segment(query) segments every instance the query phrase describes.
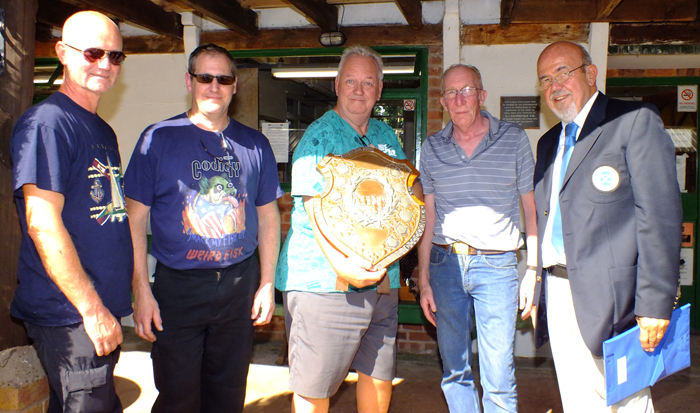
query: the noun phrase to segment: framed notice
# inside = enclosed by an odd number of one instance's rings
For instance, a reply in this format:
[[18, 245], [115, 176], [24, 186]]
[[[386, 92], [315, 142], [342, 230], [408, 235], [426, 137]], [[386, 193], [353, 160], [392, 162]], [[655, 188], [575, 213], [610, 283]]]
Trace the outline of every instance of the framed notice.
[[501, 97], [501, 110], [500, 119], [517, 124], [523, 128], [539, 129], [540, 125], [540, 96], [510, 96], [508, 97]]

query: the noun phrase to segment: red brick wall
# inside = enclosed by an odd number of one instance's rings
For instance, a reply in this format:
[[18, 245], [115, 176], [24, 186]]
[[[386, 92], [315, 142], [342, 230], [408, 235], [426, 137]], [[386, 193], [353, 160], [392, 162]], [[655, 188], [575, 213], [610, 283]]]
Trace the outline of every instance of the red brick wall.
[[281, 217], [281, 238], [283, 242], [285, 240], [290, 228], [291, 222], [291, 211], [293, 206], [293, 202], [292, 197], [289, 192], [285, 192], [285, 193], [278, 201]]
[[437, 354], [437, 337], [435, 327], [430, 324], [426, 325], [420, 325], [400, 324], [398, 328], [397, 337], [398, 353], [431, 354]]
[[281, 341], [285, 340], [286, 331], [284, 317], [276, 315], [274, 315], [270, 323], [266, 325], [258, 326], [255, 327], [255, 339], [258, 341]]
[[440, 100], [440, 80], [443, 69], [443, 58], [442, 45], [429, 46], [428, 69], [428, 87], [427, 118], [427, 130], [428, 136], [442, 129], [443, 113], [443, 109]]

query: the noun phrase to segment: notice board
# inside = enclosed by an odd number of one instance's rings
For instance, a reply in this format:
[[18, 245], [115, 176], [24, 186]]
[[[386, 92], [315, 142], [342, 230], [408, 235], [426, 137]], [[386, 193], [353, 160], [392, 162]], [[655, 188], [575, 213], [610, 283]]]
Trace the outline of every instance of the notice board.
[[501, 98], [501, 110], [500, 119], [517, 124], [523, 128], [539, 129], [540, 125], [540, 96], [505, 96]]

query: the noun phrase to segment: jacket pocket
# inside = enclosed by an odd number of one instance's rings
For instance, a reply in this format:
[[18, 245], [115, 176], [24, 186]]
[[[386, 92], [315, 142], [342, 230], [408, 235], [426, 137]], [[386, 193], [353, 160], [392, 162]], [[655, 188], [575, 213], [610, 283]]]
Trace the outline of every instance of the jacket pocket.
[[107, 378], [110, 371], [110, 365], [102, 365], [104, 366], [84, 370], [72, 371], [64, 371], [60, 373], [63, 378], [62, 382], [65, 383], [65, 389], [68, 393], [78, 391], [86, 391], [103, 386], [107, 383]]

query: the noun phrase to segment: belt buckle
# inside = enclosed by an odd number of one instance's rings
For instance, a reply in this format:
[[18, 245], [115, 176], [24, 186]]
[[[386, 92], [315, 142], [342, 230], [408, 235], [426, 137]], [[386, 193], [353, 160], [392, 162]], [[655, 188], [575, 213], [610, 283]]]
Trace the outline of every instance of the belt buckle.
[[455, 242], [451, 244], [451, 251], [454, 253], [464, 255], [474, 255], [476, 254], [471, 252], [473, 251], [477, 251], [467, 244], [462, 242]]

